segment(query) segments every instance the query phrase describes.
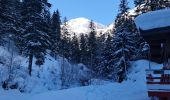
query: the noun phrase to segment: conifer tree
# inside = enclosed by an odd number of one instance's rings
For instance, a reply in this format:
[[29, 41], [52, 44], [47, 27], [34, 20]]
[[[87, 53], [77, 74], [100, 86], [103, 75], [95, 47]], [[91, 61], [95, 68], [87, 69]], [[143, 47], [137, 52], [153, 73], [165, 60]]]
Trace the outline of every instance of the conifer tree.
[[24, 42], [25, 47], [24, 48], [25, 55], [29, 57], [29, 63], [28, 67], [29, 75], [31, 75], [32, 69], [32, 65], [33, 57], [37, 58], [36, 64], [40, 65], [39, 66], [43, 64], [44, 60], [44, 57], [49, 46], [49, 39], [48, 35], [49, 29], [48, 20], [46, 13], [47, 15], [46, 9], [47, 11], [46, 7], [49, 7], [47, 0], [43, 1], [37, 0], [25, 0], [23, 1], [22, 10], [22, 26], [24, 30], [23, 34]]
[[113, 47], [115, 48], [113, 54], [112, 54], [114, 58], [114, 76], [113, 74], [114, 79], [118, 81], [118, 82], [122, 82], [127, 77], [127, 73], [129, 66], [129, 62], [134, 54], [136, 48], [135, 33], [135, 29], [133, 29], [132, 21], [130, 17], [128, 16], [127, 11], [128, 6], [124, 4], [128, 4], [127, 3], [122, 3], [127, 1], [126, 0], [122, 0], [121, 4], [119, 5], [125, 5], [123, 6], [119, 6], [121, 7], [119, 11], [120, 11], [116, 19], [115, 26], [116, 30], [115, 31], [115, 36], [113, 40]]
[[112, 37], [108, 34], [107, 38], [104, 44], [104, 49], [103, 47], [101, 59], [100, 66], [98, 66], [98, 75], [103, 78], [112, 79], [113, 79], [114, 66], [114, 62], [113, 58], [114, 60], [113, 53], [114, 50], [113, 45], [113, 40], [112, 42], [113, 38], [114, 37]]
[[96, 48], [97, 50], [96, 45], [97, 47], [96, 42], [96, 35], [95, 26], [93, 22], [94, 21], [91, 21], [89, 26], [90, 30], [90, 31], [88, 39], [88, 47], [89, 61], [89, 67], [94, 71], [96, 70], [95, 66], [96, 68], [96, 62], [95, 64], [96, 60]]
[[[101, 32], [99, 37], [96, 37], [96, 49], [97, 47], [96, 52], [96, 63], [95, 61], [96, 65], [97, 69], [96, 67], [97, 72], [99, 72], [98, 69], [99, 69], [98, 66], [99, 68], [102, 61], [103, 54], [101, 54], [105, 51], [104, 50], [106, 39], [107, 36], [105, 35], [109, 33], [104, 33], [104, 34]], [[100, 76], [100, 75], [99, 74], [99, 76]]]
[[119, 10], [120, 14], [123, 14], [127, 12], [128, 10], [129, 9], [127, 0], [120, 0]]
[[19, 22], [18, 24], [20, 17], [19, 9], [20, 7], [20, 1], [18, 0], [1, 0], [0, 3], [0, 14], [1, 12], [0, 17], [0, 29], [1, 37], [0, 35], [1, 40], [0, 40], [2, 44], [1, 45], [5, 43], [3, 42], [8, 42], [9, 38], [11, 39], [9, 40], [14, 39], [14, 37], [17, 33], [19, 29]]
[[69, 32], [68, 27], [68, 21], [66, 17], [64, 17], [63, 25], [61, 31], [62, 31], [62, 35], [61, 38], [62, 36], [61, 43], [62, 44], [61, 47], [62, 47], [60, 51], [61, 52], [60, 55], [61, 53], [63, 57], [68, 59], [69, 60], [70, 60], [71, 52], [71, 41]]
[[86, 38], [84, 34], [81, 34], [80, 39], [80, 62], [84, 64], [87, 64], [88, 60], [88, 50], [87, 37]]
[[75, 63], [79, 63], [80, 61], [80, 55], [79, 42], [77, 37], [75, 33], [74, 32], [74, 36], [73, 34], [71, 45], [72, 43], [71, 48], [72, 48], [71, 51], [72, 52], [71, 55], [71, 62], [75, 64]]
[[54, 53], [53, 57], [54, 56], [57, 54], [59, 54], [59, 50], [61, 47], [61, 37], [60, 39], [61, 35], [61, 26], [60, 28], [61, 25], [60, 14], [58, 10], [54, 12], [51, 19], [51, 31], [50, 36], [52, 51]]
[[134, 0], [135, 7], [140, 6], [140, 5], [145, 3], [145, 0]]

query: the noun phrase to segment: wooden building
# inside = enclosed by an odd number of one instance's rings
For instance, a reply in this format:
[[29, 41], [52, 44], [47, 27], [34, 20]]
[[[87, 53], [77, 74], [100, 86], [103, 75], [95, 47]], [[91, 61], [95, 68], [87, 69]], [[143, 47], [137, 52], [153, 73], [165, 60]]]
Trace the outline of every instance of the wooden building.
[[170, 58], [170, 9], [166, 9], [164, 10], [160, 10], [146, 13], [139, 16], [135, 19], [136, 26], [137, 26], [139, 30], [141, 35], [142, 35], [144, 39], [150, 46], [151, 60], [159, 63], [163, 63], [167, 58]]
[[155, 11], [143, 14], [139, 16], [135, 19], [136, 26], [137, 26], [141, 34], [145, 40], [150, 46], [150, 50], [151, 60], [159, 63], [163, 63], [163, 64], [162, 68], [158, 69], [152, 68], [154, 69], [147, 67], [150, 68], [146, 70], [146, 77], [147, 81], [146, 81], [148, 92], [148, 96], [152, 98], [152, 100], [170, 100], [170, 9], [165, 9], [163, 10]]

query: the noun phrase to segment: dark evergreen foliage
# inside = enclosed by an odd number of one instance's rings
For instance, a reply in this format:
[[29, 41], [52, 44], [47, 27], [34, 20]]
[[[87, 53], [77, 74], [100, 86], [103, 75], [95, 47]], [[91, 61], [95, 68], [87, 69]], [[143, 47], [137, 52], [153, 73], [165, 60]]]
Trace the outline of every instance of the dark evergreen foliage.
[[19, 13], [19, 9], [17, 8], [21, 5], [20, 4], [19, 0], [12, 0], [14, 1], [8, 0], [1, 0], [0, 3], [0, 14], [1, 12], [0, 17], [0, 35], [1, 33], [0, 39], [1, 45], [5, 43], [6, 42], [8, 42], [10, 36], [10, 39], [14, 39], [14, 36], [18, 33], [19, 27], [19, 23], [18, 23], [20, 18]]
[[104, 44], [104, 47], [102, 51], [101, 61], [99, 66], [98, 67], [98, 73], [101, 77], [105, 79], [105, 78], [108, 79], [113, 79], [113, 75], [112, 75], [114, 71], [114, 63], [113, 50], [114, 52], [113, 43], [113, 37], [112, 37], [108, 34], [107, 38]]
[[43, 64], [44, 60], [44, 56], [46, 53], [47, 48], [48, 50], [49, 44], [49, 38], [48, 33], [49, 35], [48, 13], [46, 8], [49, 6], [45, 6], [47, 2], [43, 2], [39, 0], [24, 0], [23, 2], [22, 9], [22, 13], [21, 11], [22, 17], [22, 26], [24, 30], [23, 34], [24, 42], [24, 51], [25, 55], [29, 57], [29, 64], [28, 68], [30, 76], [31, 75], [32, 65], [32, 60], [34, 56], [37, 58], [36, 64], [41, 65]]
[[51, 19], [51, 33], [50, 33], [51, 47], [50, 45], [53, 54], [51, 54], [55, 57], [58, 53], [59, 55], [59, 50], [61, 47], [61, 25], [60, 14], [58, 10], [54, 12]]
[[135, 7], [139, 6], [140, 5], [145, 3], [145, 0], [134, 0]]
[[71, 58], [70, 59], [71, 55], [71, 40], [70, 35], [68, 30], [68, 26], [67, 22], [68, 22], [67, 18], [65, 16], [63, 23], [62, 30], [61, 28], [62, 34], [61, 38], [62, 36], [61, 43], [60, 54], [64, 57], [68, 59], [70, 62]]
[[96, 62], [95, 64], [96, 60], [96, 52], [97, 48], [95, 47], [97, 47], [96, 40], [96, 34], [95, 27], [93, 21], [91, 21], [89, 25], [90, 33], [89, 32], [88, 43], [88, 52], [89, 60], [88, 58], [89, 65], [88, 63], [89, 68], [93, 70], [94, 72], [96, 69]]
[[74, 34], [72, 38], [71, 47], [71, 62], [75, 64], [79, 63], [80, 61], [80, 53], [79, 42], [77, 37], [75, 33]]
[[[130, 16], [128, 16], [127, 9], [128, 8], [126, 3], [122, 3], [127, 1], [122, 0], [121, 4], [120, 4], [120, 9], [121, 9], [116, 19], [115, 24], [115, 36], [113, 40], [113, 44], [114, 50], [113, 54], [112, 54], [114, 58], [114, 74], [112, 74], [115, 80], [119, 81], [117, 82], [122, 82], [127, 77], [127, 73], [129, 66], [129, 61], [135, 58], [135, 54], [137, 50], [138, 39], [136, 29], [134, 23], [134, 22]], [[121, 5], [125, 5], [123, 6], [121, 6]]]
[[119, 10], [120, 14], [122, 14], [126, 13], [128, 9], [129, 9], [127, 0], [120, 0]]
[[88, 45], [87, 40], [88, 36], [86, 36], [83, 34], [81, 34], [80, 39], [80, 62], [84, 64], [87, 64], [88, 60]]

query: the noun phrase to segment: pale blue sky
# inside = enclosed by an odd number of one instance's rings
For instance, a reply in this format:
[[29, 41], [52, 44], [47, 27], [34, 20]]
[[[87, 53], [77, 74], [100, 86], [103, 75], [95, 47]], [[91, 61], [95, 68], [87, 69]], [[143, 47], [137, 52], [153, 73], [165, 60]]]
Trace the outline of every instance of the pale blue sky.
[[[105, 25], [107, 25], [113, 22], [115, 18], [116, 14], [117, 16], [119, 1], [121, 0], [49, 0], [49, 1], [52, 5], [51, 11], [57, 10], [58, 8], [61, 14], [62, 18], [66, 16], [69, 19], [71, 19], [79, 17], [83, 17], [96, 21]], [[133, 7], [133, 0], [129, 0], [129, 7]]]

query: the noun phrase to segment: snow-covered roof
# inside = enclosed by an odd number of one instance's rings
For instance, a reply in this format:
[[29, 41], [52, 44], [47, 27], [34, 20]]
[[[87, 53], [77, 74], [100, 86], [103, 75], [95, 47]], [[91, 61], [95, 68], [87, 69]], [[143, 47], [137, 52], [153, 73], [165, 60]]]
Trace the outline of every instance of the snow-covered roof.
[[135, 20], [136, 25], [138, 29], [139, 29], [139, 28], [143, 30], [147, 30], [159, 28], [169, 27], [170, 25], [170, 9], [162, 9], [164, 10], [159, 10], [146, 13], [143, 14], [137, 17]]

